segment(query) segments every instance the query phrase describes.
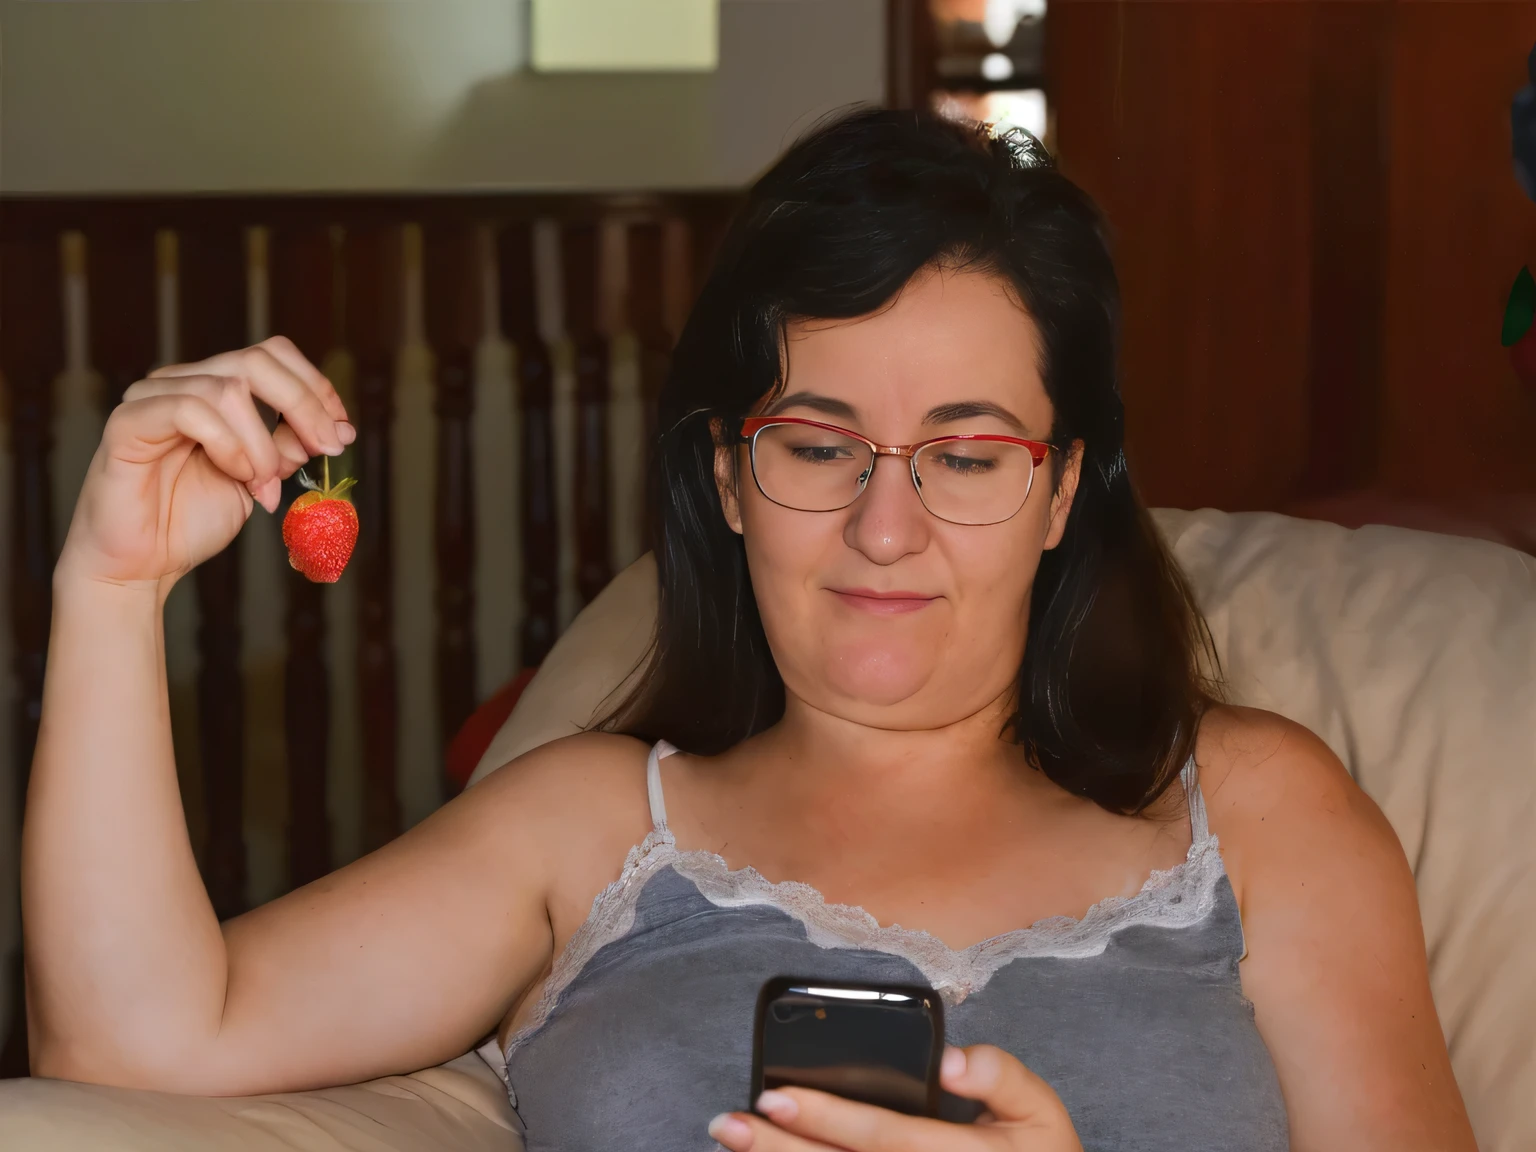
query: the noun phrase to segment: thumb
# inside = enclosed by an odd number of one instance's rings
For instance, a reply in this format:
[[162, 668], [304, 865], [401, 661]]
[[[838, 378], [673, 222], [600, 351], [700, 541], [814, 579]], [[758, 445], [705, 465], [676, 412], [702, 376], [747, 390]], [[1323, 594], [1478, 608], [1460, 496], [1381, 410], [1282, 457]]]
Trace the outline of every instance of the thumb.
[[995, 1122], [1071, 1133], [1073, 1129], [1065, 1106], [1051, 1086], [1009, 1053], [990, 1045], [979, 1045], [964, 1049], [949, 1047], [943, 1055], [940, 1076], [942, 1086], [953, 1094], [982, 1102]]

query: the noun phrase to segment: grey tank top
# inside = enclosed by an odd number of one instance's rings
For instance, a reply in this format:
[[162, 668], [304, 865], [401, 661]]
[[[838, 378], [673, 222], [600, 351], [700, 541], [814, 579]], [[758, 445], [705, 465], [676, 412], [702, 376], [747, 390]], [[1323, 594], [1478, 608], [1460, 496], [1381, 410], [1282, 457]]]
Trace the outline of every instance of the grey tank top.
[[[802, 883], [771, 883], [750, 867], [733, 871], [714, 853], [680, 850], [667, 827], [658, 764], [675, 749], [663, 743], [651, 751], [647, 775], [654, 830], [628, 854], [619, 878], [596, 897], [589, 917], [557, 959], [530, 1019], [499, 1052], [494, 1037], [479, 1051], [505, 1077], [529, 1152], [703, 1152], [717, 1147], [705, 1127], [718, 1112], [748, 1108], [754, 1007], [760, 985], [779, 975], [930, 984], [945, 1001], [947, 1042], [957, 1046], [989, 1042], [1013, 1053], [1061, 1094], [1087, 1152], [1120, 1148], [1137, 1152], [1283, 1152], [1288, 1146], [1287, 1118], [1276, 1074], [1240, 985], [1237, 965], [1245, 949], [1238, 907], [1206, 816], [1192, 761], [1182, 772], [1194, 836], [1185, 862], [1153, 874], [1136, 896], [1105, 899], [1079, 920], [1060, 916], [955, 951], [928, 933], [881, 926], [861, 908], [828, 904], [816, 890]], [[960, 1121], [974, 1117], [976, 1106], [949, 1097], [944, 1115]]]

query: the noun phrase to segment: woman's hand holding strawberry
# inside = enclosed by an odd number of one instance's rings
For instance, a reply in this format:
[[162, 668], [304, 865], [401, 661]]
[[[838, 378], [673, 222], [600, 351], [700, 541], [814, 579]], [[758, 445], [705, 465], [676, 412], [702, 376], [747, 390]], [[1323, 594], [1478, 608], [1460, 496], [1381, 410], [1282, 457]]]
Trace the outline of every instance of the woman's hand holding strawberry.
[[[340, 398], [328, 380], [284, 337], [274, 337], [254, 346], [196, 363], [166, 366], [130, 387], [108, 420], [103, 439], [89, 468], [60, 559], [55, 581], [83, 580], [154, 587], [162, 597], [181, 576], [231, 543], [256, 503], [275, 513], [282, 482], [314, 456], [338, 455], [356, 436]], [[275, 430], [267, 429], [257, 405], [259, 399], [282, 416]]]

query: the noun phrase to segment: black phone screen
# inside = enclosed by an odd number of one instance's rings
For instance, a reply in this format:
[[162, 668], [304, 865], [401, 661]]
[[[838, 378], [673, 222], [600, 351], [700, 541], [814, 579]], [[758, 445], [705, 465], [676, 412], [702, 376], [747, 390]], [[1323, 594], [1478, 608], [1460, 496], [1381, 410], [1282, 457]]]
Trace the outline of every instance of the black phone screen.
[[914, 986], [841, 983], [795, 978], [769, 980], [759, 996], [754, 1051], [753, 1101], [761, 1090], [790, 1086], [814, 1088], [912, 1115], [936, 1115], [938, 1100], [938, 1069], [944, 1042], [942, 1002], [932, 989]]

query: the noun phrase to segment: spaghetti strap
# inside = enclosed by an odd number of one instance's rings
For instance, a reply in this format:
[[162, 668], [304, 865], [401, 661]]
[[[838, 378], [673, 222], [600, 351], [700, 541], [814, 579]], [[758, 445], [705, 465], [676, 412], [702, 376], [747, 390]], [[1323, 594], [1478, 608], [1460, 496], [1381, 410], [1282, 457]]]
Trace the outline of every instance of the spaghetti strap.
[[1206, 808], [1199, 782], [1199, 774], [1193, 753], [1179, 775], [1185, 791], [1191, 826], [1192, 838], [1192, 851], [1205, 843], [1210, 838]]
[[654, 828], [659, 831], [667, 830], [666, 810], [659, 768], [660, 760], [678, 751], [673, 745], [663, 740], [658, 742], [650, 751], [647, 768], [647, 786], [650, 810]]

